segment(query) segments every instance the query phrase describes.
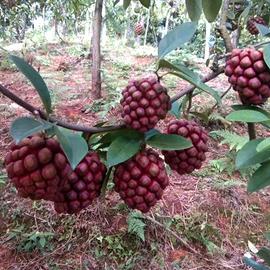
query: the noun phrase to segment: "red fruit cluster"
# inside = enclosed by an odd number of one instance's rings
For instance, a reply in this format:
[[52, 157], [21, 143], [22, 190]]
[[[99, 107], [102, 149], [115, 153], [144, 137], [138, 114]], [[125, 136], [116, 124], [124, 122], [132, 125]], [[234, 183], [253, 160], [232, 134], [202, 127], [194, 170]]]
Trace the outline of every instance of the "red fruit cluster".
[[203, 162], [206, 158], [205, 154], [209, 148], [207, 146], [208, 136], [205, 130], [192, 121], [182, 120], [175, 120], [170, 122], [167, 128], [167, 134], [175, 134], [180, 135], [188, 139], [193, 143], [193, 147], [183, 150], [167, 151], [163, 151], [164, 157], [165, 157], [165, 161], [171, 168], [171, 169], [176, 171], [180, 174], [188, 174], [197, 169], [201, 168]]
[[152, 206], [154, 206], [157, 202], [161, 198], [163, 194], [163, 190], [168, 186], [169, 182], [168, 176], [167, 176], [163, 160], [159, 156], [155, 151], [149, 149], [143, 151], [139, 153], [131, 159], [117, 166], [115, 172], [114, 179], [116, 191], [119, 192], [120, 196], [130, 208], [137, 209], [143, 212], [148, 212]]
[[16, 188], [20, 196], [26, 198], [28, 197], [34, 200], [38, 200], [43, 199], [55, 202], [55, 210], [59, 213], [76, 213], [91, 204], [94, 198], [98, 197], [100, 193], [102, 182], [106, 173], [106, 168], [96, 153], [89, 153], [77, 167], [74, 172], [60, 147], [59, 143], [55, 139], [49, 138], [45, 138], [42, 136], [36, 135], [31, 137], [23, 139], [18, 145], [11, 145], [11, 151], [6, 155], [5, 162], [5, 166], [9, 177]]
[[55, 210], [59, 213], [77, 213], [91, 204], [95, 198], [97, 198], [100, 194], [101, 189], [103, 180], [106, 174], [106, 169], [105, 165], [101, 162], [97, 153], [90, 152], [79, 164], [74, 171], [73, 171], [63, 155], [62, 155], [60, 159], [60, 155], [57, 164], [62, 169], [61, 173], [62, 183], [55, 200]]
[[143, 24], [141, 23], [137, 23], [134, 29], [134, 30], [137, 36], [138, 35], [139, 36], [140, 34], [141, 36], [144, 30]]
[[13, 144], [11, 147], [11, 151], [7, 153], [5, 160], [5, 164], [8, 176], [15, 186], [20, 196], [26, 198], [28, 197], [34, 200], [44, 199], [47, 200], [54, 200], [56, 194], [60, 183], [60, 169], [56, 166], [58, 157], [61, 152], [59, 144], [55, 139], [45, 139], [44, 137], [36, 135], [32, 137], [23, 139], [18, 145]]
[[266, 64], [264, 60], [262, 51], [251, 48], [245, 49], [234, 49], [230, 57], [226, 63], [225, 74], [229, 77], [229, 81], [233, 87], [238, 93], [243, 104], [252, 105], [259, 105], [264, 103], [270, 96], [270, 71]]
[[157, 124], [160, 119], [164, 119], [167, 113], [171, 107], [170, 97], [168, 96], [167, 91], [153, 76], [149, 78], [145, 78], [138, 80], [133, 80], [129, 82], [128, 86], [124, 89], [122, 93], [123, 97], [121, 101], [121, 104], [123, 108], [122, 116], [127, 126], [142, 132], [145, 132], [151, 129]]
[[247, 23], [247, 30], [253, 35], [258, 35], [259, 33], [259, 31], [256, 26], [256, 22], [258, 24], [264, 25], [268, 25], [267, 24], [263, 18], [261, 17], [256, 17], [249, 19]]

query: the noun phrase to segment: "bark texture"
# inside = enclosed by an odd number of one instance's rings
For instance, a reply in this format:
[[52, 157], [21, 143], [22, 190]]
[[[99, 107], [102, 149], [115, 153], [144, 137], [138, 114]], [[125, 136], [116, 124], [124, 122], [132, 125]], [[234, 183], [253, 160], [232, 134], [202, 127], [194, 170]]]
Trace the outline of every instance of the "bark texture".
[[96, 0], [95, 7], [93, 22], [93, 26], [92, 47], [92, 94], [94, 99], [98, 99], [101, 98], [101, 71], [100, 73], [101, 65], [101, 47], [100, 43], [101, 43], [102, 18], [103, 0]]

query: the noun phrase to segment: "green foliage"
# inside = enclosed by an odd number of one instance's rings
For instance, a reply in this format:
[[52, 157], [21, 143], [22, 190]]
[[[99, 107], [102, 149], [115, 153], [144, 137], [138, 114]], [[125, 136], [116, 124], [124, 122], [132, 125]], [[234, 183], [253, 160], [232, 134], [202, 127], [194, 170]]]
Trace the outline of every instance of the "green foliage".
[[146, 225], [144, 222], [144, 218], [140, 212], [139, 212], [134, 211], [129, 213], [127, 222], [128, 224], [128, 232], [135, 235], [140, 239], [143, 241], [145, 241], [145, 229]]
[[[105, 256], [110, 258], [111, 259], [119, 262], [118, 265], [120, 270], [121, 269], [132, 269], [134, 263], [137, 259], [136, 256], [136, 251], [138, 247], [138, 243], [133, 238], [128, 235], [120, 233], [121, 234], [116, 234], [104, 236], [101, 235], [97, 237], [98, 243], [95, 252], [96, 257], [101, 258]], [[124, 262], [124, 264], [120, 264], [120, 262]]]
[[216, 1], [208, 0], [202, 0], [202, 6], [206, 19], [210, 22], [216, 21], [215, 20], [218, 14], [222, 4], [222, 0], [214, 0]]
[[234, 179], [216, 179], [213, 183], [213, 188], [217, 189], [218, 190], [227, 190], [232, 188], [241, 186], [245, 185], [244, 183], [238, 180]]
[[172, 107], [170, 111], [168, 112], [173, 115], [177, 118], [179, 118], [180, 114], [180, 112], [182, 105], [179, 101], [178, 99], [177, 101], [176, 101], [172, 103]]
[[189, 16], [192, 21], [198, 21], [200, 19], [202, 11], [202, 1], [200, 0], [187, 0], [185, 1], [188, 14]]
[[55, 132], [63, 150], [64, 150], [65, 154], [68, 159], [72, 169], [75, 169], [76, 167], [80, 162], [86, 155], [88, 151], [88, 146], [86, 142], [80, 133], [71, 132], [71, 131], [62, 128], [56, 127], [55, 128]]
[[269, 270], [270, 268], [267, 267], [259, 263], [258, 263], [254, 260], [248, 257], [244, 256], [243, 261], [246, 265], [251, 267], [252, 269], [257, 270]]
[[162, 58], [159, 62], [159, 69], [162, 68], [166, 68], [172, 70], [170, 73], [183, 79], [187, 81], [195, 86], [201, 90], [209, 94], [214, 97], [218, 104], [220, 104], [221, 100], [220, 96], [217, 91], [216, 91], [201, 81], [200, 77], [195, 73], [187, 68], [183, 65], [175, 65], [163, 59]]
[[186, 42], [190, 41], [193, 36], [194, 35], [197, 28], [197, 23], [188, 22], [180, 25], [176, 27], [171, 31], [160, 41], [158, 49], [158, 54], [159, 58], [163, 58], [169, 53], [179, 47], [183, 46]]
[[150, 6], [151, 0], [139, 0], [144, 7], [149, 8]]
[[[265, 264], [268, 266], [270, 266], [270, 249], [267, 247], [263, 247], [258, 250], [257, 249], [251, 242], [251, 245], [250, 250], [257, 256], [264, 261], [264, 264], [258, 263], [254, 260], [250, 254], [251, 253], [247, 253], [244, 257], [243, 260], [245, 264], [255, 270], [269, 270], [270, 268], [266, 267]], [[265, 234], [266, 239], [269, 241], [269, 232]], [[249, 241], [249, 245], [250, 247], [250, 243]]]
[[221, 248], [218, 246], [221, 241], [221, 236], [219, 230], [212, 224], [208, 220], [207, 216], [203, 214], [197, 213], [193, 213], [195, 214], [185, 217], [184, 223], [181, 217], [176, 215], [171, 221], [169, 225], [177, 231], [184, 235], [188, 240], [192, 241], [196, 241], [203, 245], [207, 249], [210, 254], [215, 254], [221, 252]]
[[209, 22], [211, 22], [215, 21], [216, 17], [217, 17], [222, 4], [222, 0], [213, 1], [211, 0], [185, 0], [188, 13], [189, 16], [192, 21], [198, 21], [200, 18], [202, 11], [203, 11], [206, 18]]
[[253, 110], [238, 110], [240, 111], [235, 111], [229, 114], [226, 118], [227, 120], [232, 121], [236, 121], [250, 123], [256, 123], [265, 122], [270, 120], [270, 118], [263, 113]]
[[262, 152], [268, 149], [269, 149], [270, 145], [270, 139], [269, 137], [263, 140], [263, 141], [258, 144], [257, 149], [256, 147], [257, 152]]
[[[255, 122], [256, 124], [256, 117], [258, 117], [259, 121], [263, 120], [265, 121], [259, 122], [259, 123], [268, 128], [270, 128], [270, 113], [264, 109], [260, 107], [255, 106], [239, 105], [233, 105], [232, 108], [237, 112], [233, 112], [232, 114], [234, 119], [236, 116], [236, 120], [231, 120], [234, 121], [244, 122], [245, 120], [246, 119], [251, 122]], [[247, 114], [247, 116], [244, 116], [243, 110], [244, 111], [248, 111]], [[241, 112], [242, 110], [242, 114]]]
[[258, 152], [257, 149], [258, 145], [264, 140], [262, 139], [256, 139], [258, 140], [253, 140], [245, 144], [243, 148], [237, 153], [236, 164], [237, 168], [242, 169], [240, 168], [245, 168], [255, 164], [262, 163], [269, 160], [270, 156], [270, 149], [266, 149], [266, 150], [262, 152]]
[[12, 55], [11, 54], [10, 58], [24, 75], [29, 79], [37, 91], [41, 99], [48, 114], [52, 112], [50, 94], [46, 84], [43, 79], [40, 75], [32, 66], [25, 62], [22, 58]]
[[[229, 146], [230, 152], [225, 154], [225, 157], [218, 159], [213, 160], [212, 159], [211, 164], [215, 170], [219, 173], [224, 172], [231, 176], [237, 169], [235, 164], [236, 156], [236, 152], [242, 148], [248, 141], [248, 137], [239, 135], [233, 132], [226, 130], [219, 130], [215, 131], [212, 131], [209, 135], [215, 139], [221, 139], [220, 143]], [[247, 169], [243, 170], [239, 170], [242, 175], [250, 175], [251, 171]]]
[[135, 139], [137, 138], [131, 139], [130, 137], [126, 137], [123, 133], [122, 137], [121, 135], [116, 138], [111, 144], [109, 147], [107, 154], [107, 163], [109, 167], [111, 167], [121, 163], [131, 158], [132, 157], [139, 151], [142, 144], [143, 135], [139, 138]]
[[213, 168], [214, 168], [215, 172], [220, 173], [225, 172], [229, 175], [232, 176], [232, 174], [236, 171], [235, 164], [235, 154], [228, 153], [230, 154], [226, 154], [226, 157], [218, 159], [213, 160], [212, 159], [210, 163]]
[[24, 234], [22, 236], [22, 241], [18, 248], [18, 249], [26, 252], [30, 252], [34, 250], [44, 251], [49, 250], [53, 249], [52, 248], [50, 241], [53, 239], [54, 235], [54, 233], [48, 232], [32, 232], [34, 233]]
[[251, 192], [259, 191], [261, 189], [266, 187], [270, 185], [270, 163], [269, 161], [261, 164], [261, 165], [255, 172], [249, 180], [248, 185], [248, 191]]
[[268, 44], [269, 45], [265, 45], [263, 52], [264, 52], [264, 59], [268, 67], [270, 68], [270, 45]]
[[19, 242], [18, 249], [18, 250], [26, 252], [31, 252], [35, 250], [37, 250], [43, 252], [50, 250], [52, 250], [52, 246], [51, 241], [54, 237], [54, 233], [50, 232], [40, 232], [36, 231], [29, 233], [24, 233], [24, 226], [20, 226], [10, 231], [8, 235], [7, 240], [15, 239]]
[[161, 134], [156, 134], [152, 136], [148, 139], [146, 141], [147, 144], [153, 147], [157, 148], [161, 150], [181, 150], [186, 149], [192, 147], [192, 143], [181, 136], [172, 134], [163, 134], [159, 133]]
[[4, 186], [7, 182], [8, 178], [7, 179], [7, 175], [3, 174], [0, 172], [0, 188]]
[[9, 56], [8, 53], [4, 52], [2, 53], [1, 51], [0, 56], [0, 70], [3, 71], [16, 71], [16, 66], [9, 60]]
[[20, 117], [22, 118], [17, 118], [12, 124], [10, 129], [10, 133], [16, 143], [18, 143], [23, 139], [29, 136], [44, 130], [51, 129], [54, 125], [46, 121], [40, 120], [35, 120], [34, 118], [26, 117]]
[[220, 143], [223, 144], [225, 144], [229, 146], [230, 150], [235, 150], [237, 151], [241, 149], [248, 141], [248, 137], [246, 136], [238, 135], [238, 134], [228, 130], [216, 130], [218, 131], [213, 131], [209, 134], [215, 139], [220, 138], [222, 139]]

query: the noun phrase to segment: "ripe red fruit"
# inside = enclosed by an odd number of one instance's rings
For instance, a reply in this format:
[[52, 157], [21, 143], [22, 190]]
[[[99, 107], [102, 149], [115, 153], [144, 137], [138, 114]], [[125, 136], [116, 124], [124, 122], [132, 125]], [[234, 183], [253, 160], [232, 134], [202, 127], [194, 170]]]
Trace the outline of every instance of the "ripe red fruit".
[[152, 206], [156, 204], [158, 200], [160, 200], [163, 194], [163, 190], [169, 185], [169, 181], [163, 161], [156, 152], [151, 149], [147, 149], [139, 153], [135, 156], [127, 161], [117, 166], [115, 172], [114, 176], [115, 188], [117, 192], [119, 192], [120, 196], [130, 208], [137, 209], [143, 212], [148, 212]]
[[143, 31], [144, 31], [144, 27], [142, 23], [137, 23], [135, 26], [134, 30], [136, 35], [142, 35]]
[[167, 134], [177, 134], [182, 136], [188, 139], [193, 143], [193, 147], [184, 150], [166, 151], [162, 152], [165, 158], [165, 162], [169, 165], [171, 169], [176, 171], [180, 174], [188, 174], [197, 169], [201, 168], [203, 162], [206, 158], [205, 154], [209, 148], [207, 146], [208, 136], [205, 130], [194, 122], [185, 120], [175, 120], [170, 122], [167, 128]]
[[[61, 175], [62, 181], [61, 186], [54, 201], [55, 201], [55, 210], [59, 213], [66, 213], [70, 214], [77, 213], [91, 204], [95, 198], [97, 198], [100, 194], [103, 180], [106, 174], [106, 168], [104, 164], [100, 161], [98, 154], [94, 152], [90, 152], [79, 164], [73, 172], [69, 164], [62, 169]], [[62, 168], [63, 165], [63, 157], [60, 153], [57, 158], [57, 165]]]
[[248, 20], [247, 25], [247, 30], [253, 35], [258, 35], [259, 33], [259, 31], [256, 26], [256, 22], [258, 24], [264, 25], [268, 25], [267, 24], [263, 18], [258, 16], [259, 17], [255, 17]]
[[[41, 135], [36, 135], [24, 139], [17, 145], [13, 144], [10, 150], [7, 154], [4, 162], [8, 175], [21, 197], [27, 198], [28, 197], [34, 200], [44, 199], [47, 200], [54, 200], [58, 188], [60, 184], [60, 173], [61, 169], [56, 166], [55, 162], [57, 155], [61, 155], [62, 151], [58, 142], [50, 137], [50, 139], [46, 138]], [[65, 166], [67, 162], [65, 159]]]
[[251, 105], [260, 105], [264, 103], [270, 96], [270, 92], [267, 86], [270, 81], [270, 71], [264, 60], [262, 51], [250, 48], [241, 50], [239, 49], [233, 49], [231, 56], [226, 63], [225, 74], [229, 77], [229, 81], [233, 87], [238, 93], [241, 100], [244, 104]]
[[171, 106], [170, 98], [167, 93], [167, 90], [158, 82], [156, 78], [152, 77], [149, 77], [138, 80], [133, 80], [129, 82], [128, 86], [124, 89], [122, 93], [123, 97], [121, 101], [121, 104], [123, 108], [122, 116], [127, 126], [142, 132], [145, 132], [151, 129], [157, 124], [160, 119], [164, 119]]

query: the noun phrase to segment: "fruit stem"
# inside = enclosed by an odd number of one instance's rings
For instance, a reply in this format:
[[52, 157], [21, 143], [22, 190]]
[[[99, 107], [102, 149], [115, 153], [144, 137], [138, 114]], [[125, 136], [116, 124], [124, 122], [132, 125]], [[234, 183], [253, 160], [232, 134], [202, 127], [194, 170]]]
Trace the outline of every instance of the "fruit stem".
[[[229, 87], [220, 97], [221, 100], [227, 95], [232, 88], [231, 84]], [[212, 107], [211, 112], [212, 113], [216, 107], [219, 107], [217, 106], [219, 105], [217, 101], [216, 104]]]
[[248, 123], [248, 129], [249, 139], [252, 140], [256, 139], [256, 135], [255, 124], [253, 123]]
[[192, 90], [189, 94], [188, 92], [188, 106], [186, 112], [187, 117], [188, 117], [192, 106], [192, 102], [193, 92]]
[[109, 180], [113, 167], [110, 167], [104, 179], [101, 190], [101, 200], [105, 200], [105, 198], [107, 187]]

